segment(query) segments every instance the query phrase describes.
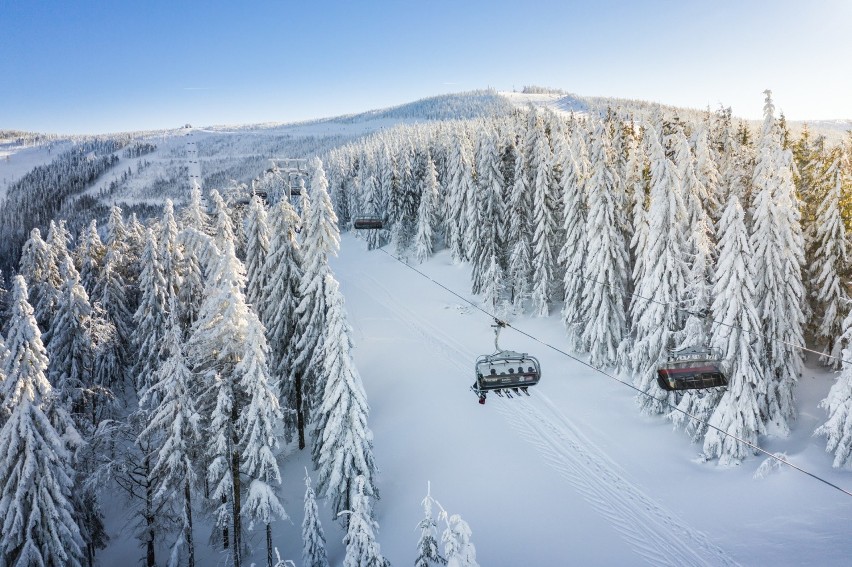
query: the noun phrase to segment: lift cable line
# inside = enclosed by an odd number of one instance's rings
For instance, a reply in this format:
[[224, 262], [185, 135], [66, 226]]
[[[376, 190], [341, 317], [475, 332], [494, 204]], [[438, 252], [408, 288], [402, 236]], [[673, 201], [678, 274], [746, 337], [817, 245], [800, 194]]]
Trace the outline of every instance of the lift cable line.
[[528, 333], [497, 317], [492, 313], [456, 292], [398, 257], [379, 247], [380, 251], [451, 294], [493, 319], [534, 341], [603, 375], [617, 382], [634, 390], [640, 394], [660, 402], [672, 409], [714, 430], [723, 435], [742, 443], [776, 461], [792, 468], [852, 498], [852, 491], [843, 488], [820, 476], [794, 464], [787, 460], [762, 448], [757, 445], [719, 428], [689, 412], [672, 404], [665, 399], [657, 398], [633, 385], [579, 358]]

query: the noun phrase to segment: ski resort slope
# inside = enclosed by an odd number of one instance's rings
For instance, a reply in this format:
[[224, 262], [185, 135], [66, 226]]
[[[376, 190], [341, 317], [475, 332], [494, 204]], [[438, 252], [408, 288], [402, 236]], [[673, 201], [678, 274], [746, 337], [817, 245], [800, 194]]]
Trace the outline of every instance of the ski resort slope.
[[[757, 456], [727, 470], [697, 458], [701, 449], [662, 418], [641, 416], [630, 389], [508, 328], [501, 334], [500, 347], [532, 353], [542, 361], [543, 378], [530, 397], [504, 399], [491, 394], [483, 407], [469, 390], [476, 355], [493, 352], [493, 334], [488, 317], [381, 251], [367, 252], [363, 241], [344, 233], [341, 253], [332, 266], [344, 292], [355, 344], [355, 360], [367, 390], [382, 499], [375, 505], [383, 553], [397, 566], [413, 562], [427, 481], [431, 482], [432, 496], [451, 514], [457, 513], [470, 524], [480, 565], [846, 565], [852, 549], [847, 530], [852, 523], [852, 499], [788, 467], [761, 480], [751, 478], [764, 459]], [[767, 449], [786, 452], [790, 460], [842, 486], [852, 486], [849, 473], [832, 470], [820, 440], [809, 437], [822, 412], [815, 405], [831, 385], [830, 375], [808, 375], [798, 393], [804, 411], [790, 439], [766, 441]], [[469, 268], [452, 264], [446, 250], [417, 268], [469, 300]], [[561, 347], [565, 340], [557, 312], [546, 318], [514, 318], [513, 325], [544, 341]], [[330, 560], [340, 565], [343, 551], [332, 528], [329, 538]], [[294, 524], [300, 525], [302, 515], [292, 499], [289, 507]]]

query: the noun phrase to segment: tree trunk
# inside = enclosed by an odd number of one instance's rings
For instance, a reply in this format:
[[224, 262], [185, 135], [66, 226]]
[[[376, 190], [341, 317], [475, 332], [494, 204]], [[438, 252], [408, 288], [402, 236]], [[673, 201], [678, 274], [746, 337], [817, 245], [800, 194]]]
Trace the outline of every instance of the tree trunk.
[[194, 545], [193, 536], [193, 524], [191, 502], [191, 493], [190, 484], [187, 480], [184, 487], [185, 503], [185, 513], [186, 529], [185, 538], [188, 551], [188, 567], [194, 567], [195, 565]]
[[[146, 536], [146, 567], [156, 567], [154, 540], [154, 524], [153, 485], [148, 479], [145, 485], [145, 506]], [[150, 457], [146, 454], [144, 461], [144, 468], [146, 472], [146, 477], [150, 479]]]
[[305, 439], [305, 422], [303, 406], [302, 391], [302, 377], [300, 372], [296, 372], [294, 378], [295, 397], [298, 437], [298, 444], [299, 450], [303, 450], [306, 446]]
[[234, 560], [234, 567], [240, 567], [242, 546], [241, 543], [241, 513], [240, 490], [241, 490], [239, 468], [240, 461], [239, 452], [235, 450], [232, 456], [233, 502], [233, 538], [234, 544], [233, 548]]
[[266, 527], [266, 532], [267, 554], [267, 567], [274, 567], [273, 556], [272, 539], [271, 528], [271, 524], [267, 522]]

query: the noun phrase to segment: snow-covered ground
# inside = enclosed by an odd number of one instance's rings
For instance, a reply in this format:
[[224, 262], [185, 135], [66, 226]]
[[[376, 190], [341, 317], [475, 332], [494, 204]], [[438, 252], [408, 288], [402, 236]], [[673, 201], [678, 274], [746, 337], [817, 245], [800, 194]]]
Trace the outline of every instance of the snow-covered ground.
[[[663, 419], [639, 415], [632, 390], [510, 329], [501, 335], [501, 346], [532, 353], [542, 361], [543, 378], [530, 397], [503, 399], [491, 394], [483, 407], [470, 390], [475, 356], [493, 351], [493, 336], [488, 317], [380, 251], [367, 252], [362, 241], [347, 233], [333, 267], [345, 296], [355, 344], [355, 358], [369, 397], [381, 499], [376, 506], [382, 552], [397, 566], [414, 562], [422, 500], [429, 480], [433, 495], [450, 514], [457, 513], [471, 525], [480, 565], [847, 565], [852, 548], [848, 533], [852, 520], [852, 498], [787, 467], [759, 481], [752, 478], [763, 458], [755, 457], [726, 470], [698, 459], [699, 448]], [[825, 416], [816, 404], [826, 394], [833, 378], [820, 370], [808, 370], [797, 391], [801, 414], [790, 439], [762, 439], [765, 449], [786, 452], [790, 461], [844, 488], [852, 488], [852, 474], [832, 469], [822, 441], [810, 435]], [[291, 450], [282, 458], [283, 496], [291, 521], [274, 524], [274, 541], [283, 555], [300, 565], [303, 480], [310, 453]], [[452, 264], [445, 250], [417, 269], [469, 299], [469, 267]], [[547, 343], [560, 346], [565, 342], [557, 313], [545, 319], [518, 317], [511, 323]], [[125, 565], [142, 553], [125, 529], [100, 556], [102, 565]], [[343, 533], [320, 502], [331, 565], [341, 565], [344, 556]], [[220, 565], [224, 559], [208, 546], [209, 519], [197, 513], [197, 557], [202, 565]], [[119, 498], [105, 505], [112, 534], [126, 527], [127, 513]], [[256, 551], [247, 561], [262, 563], [265, 554], [262, 532], [254, 532], [249, 539]]]
[[0, 200], [4, 197], [9, 186], [39, 165], [47, 164], [71, 146], [71, 141], [58, 141], [36, 145], [20, 145], [13, 142], [0, 143]]
[[571, 113], [583, 113], [587, 111], [587, 107], [585, 103], [575, 96], [567, 94], [551, 93], [532, 93], [512, 92], [506, 91], [497, 93], [504, 97], [517, 107], [522, 108], [527, 108], [531, 106], [548, 108], [559, 114], [567, 115]]

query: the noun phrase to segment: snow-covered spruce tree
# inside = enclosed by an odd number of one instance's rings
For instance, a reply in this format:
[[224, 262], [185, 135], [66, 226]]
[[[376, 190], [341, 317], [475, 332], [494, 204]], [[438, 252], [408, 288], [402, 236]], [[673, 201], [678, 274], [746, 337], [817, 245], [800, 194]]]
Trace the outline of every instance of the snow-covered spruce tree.
[[576, 124], [571, 134], [571, 145], [563, 150], [562, 157], [562, 175], [561, 179], [564, 216], [563, 225], [566, 237], [558, 258], [565, 271], [563, 284], [564, 292], [564, 302], [561, 317], [567, 333], [569, 347], [576, 352], [583, 351], [582, 333], [586, 321], [582, 310], [583, 290], [585, 284], [584, 273], [586, 258], [587, 237], [586, 222], [586, 186], [590, 168], [582, 127]]
[[245, 221], [246, 257], [245, 262], [247, 281], [245, 293], [247, 301], [253, 306], [256, 312], [260, 312], [260, 305], [264, 297], [264, 291], [267, 285], [265, 266], [271, 237], [266, 210], [259, 196], [254, 196], [251, 200]]
[[245, 336], [243, 340], [244, 354], [234, 370], [239, 379], [238, 389], [247, 402], [240, 410], [237, 427], [240, 434], [239, 443], [240, 473], [250, 481], [242, 513], [249, 518], [249, 529], [254, 529], [256, 522], [265, 526], [267, 550], [267, 566], [272, 567], [273, 548], [271, 530], [271, 523], [277, 519], [288, 519], [287, 515], [277, 495], [276, 486], [282, 482], [275, 453], [278, 446], [277, 433], [280, 429], [282, 418], [277, 395], [272, 388], [267, 362], [268, 348], [264, 334], [264, 328], [257, 317], [251, 310], [247, 310]]
[[623, 238], [622, 227], [626, 224], [623, 207], [620, 203], [616, 173], [612, 168], [608, 135], [602, 122], [595, 127], [591, 151], [592, 173], [585, 185], [588, 198], [588, 215], [585, 223], [587, 246], [583, 271], [587, 279], [584, 285], [580, 313], [585, 314], [588, 320], [583, 326], [582, 343], [584, 350], [589, 352], [591, 364], [597, 366], [610, 366], [617, 362], [618, 347], [627, 329], [624, 299], [627, 286], [628, 259], [627, 248]]
[[228, 210], [228, 206], [218, 191], [214, 190], [210, 194], [213, 205], [213, 215], [211, 231], [216, 247], [220, 250], [224, 250], [227, 243], [231, 243], [236, 249], [237, 243], [233, 221]]
[[167, 199], [164, 206], [163, 216], [160, 223], [160, 228], [157, 241], [159, 247], [158, 258], [163, 271], [165, 300], [168, 306], [172, 297], [177, 297], [182, 283], [181, 269], [183, 265], [181, 250], [178, 241], [178, 227], [175, 218], [173, 205], [171, 200]]
[[210, 266], [218, 261], [219, 252], [213, 243], [213, 239], [205, 233], [188, 226], [179, 232], [178, 239], [182, 252], [183, 263], [181, 267], [182, 280], [178, 295], [181, 326], [184, 330], [185, 335], [189, 335], [192, 327], [197, 319], [199, 310], [204, 297], [205, 276], [210, 270]]
[[709, 126], [704, 122], [694, 134], [694, 146], [695, 158], [694, 167], [696, 179], [699, 187], [703, 188], [703, 194], [700, 195], [704, 209], [709, 217], [713, 220], [714, 216], [726, 203], [720, 200], [721, 183], [719, 170], [713, 155], [709, 134]]
[[[195, 371], [205, 383], [206, 390], [198, 411], [210, 414], [209, 430], [212, 441], [208, 449], [207, 479], [211, 487], [211, 498], [219, 504], [215, 512], [224, 547], [231, 550], [235, 563], [239, 563], [242, 550], [242, 516], [246, 515], [253, 521], [267, 522], [283, 511], [270, 484], [280, 478], [273, 452], [277, 442], [272, 431], [280, 425], [280, 415], [275, 394], [271, 390], [266, 360], [268, 349], [263, 328], [257, 316], [247, 305], [243, 291], [245, 280], [244, 266], [235, 256], [233, 244], [227, 243], [208, 277], [204, 299], [189, 342], [189, 350], [195, 361]], [[250, 481], [245, 507], [242, 501], [243, 479]]]
[[300, 301], [299, 289], [303, 274], [301, 254], [295, 231], [300, 223], [298, 216], [287, 199], [282, 199], [272, 209], [269, 216], [270, 230], [272, 236], [263, 269], [267, 286], [263, 291], [263, 298], [258, 305], [260, 318], [265, 327], [267, 340], [270, 350], [269, 366], [271, 375], [277, 377], [281, 401], [285, 408], [285, 436], [288, 442], [299, 432], [299, 449], [305, 448], [304, 423], [298, 424], [298, 417], [304, 417], [304, 413], [296, 413], [296, 408], [302, 406], [301, 397], [303, 393], [299, 376], [295, 372], [294, 361], [298, 353], [295, 348], [297, 324], [296, 309]]
[[824, 365], [840, 368], [840, 355], [841, 345], [839, 339], [843, 329], [843, 313], [849, 301], [847, 289], [841, 280], [848, 280], [849, 243], [840, 209], [843, 188], [848, 182], [846, 178], [849, 172], [848, 164], [844, 163], [846, 154], [839, 149], [828, 173], [832, 181], [829, 190], [818, 206], [815, 231], [816, 248], [813, 265], [816, 267], [815, 292], [816, 313], [819, 318], [817, 333], [824, 355], [820, 360]]
[[48, 361], [32, 308], [27, 301], [28, 291], [23, 276], [16, 276], [13, 281], [12, 314], [7, 340], [8, 353], [3, 366], [4, 379], [0, 384], [0, 398], [6, 418], [0, 430], [0, 485], [3, 489], [0, 499], [0, 523], [3, 535], [0, 539], [0, 562], [9, 566], [50, 565], [80, 566], [82, 562], [82, 542], [71, 499], [72, 487], [71, 456], [62, 437], [73, 432], [73, 425], [66, 421], [62, 430], [57, 430], [51, 422], [48, 409], [53, 402], [54, 393], [46, 376]]
[[[317, 408], [315, 421], [313, 455], [318, 471], [318, 489], [323, 496], [328, 498], [335, 514], [352, 508], [359, 492], [377, 499], [379, 495], [374, 480], [376, 469], [372, 453], [372, 433], [368, 426], [369, 407], [361, 379], [352, 360], [350, 330], [338, 284], [331, 275], [327, 275], [324, 286], [328, 311], [324, 333], [323, 360], [321, 370], [325, 376], [323, 393]], [[362, 477], [361, 481], [356, 484], [356, 477]]]
[[533, 197], [532, 224], [533, 228], [532, 250], [533, 284], [531, 301], [534, 314], [541, 317], [548, 315], [555, 267], [554, 246], [554, 236], [557, 226], [557, 220], [554, 215], [554, 204], [551, 200], [551, 151], [542, 119], [533, 113], [527, 132], [526, 146], [529, 152], [528, 157], [529, 173], [531, 177], [531, 190]]
[[75, 266], [80, 273], [81, 283], [89, 294], [93, 292], [95, 285], [99, 278], [100, 267], [103, 263], [106, 252], [106, 248], [102, 242], [98, 233], [97, 224], [96, 220], [92, 219], [87, 227], [81, 231], [78, 240], [78, 244], [75, 250], [74, 256], [75, 260]]
[[825, 423], [816, 429], [813, 435], [826, 436], [826, 451], [834, 454], [833, 467], [838, 468], [844, 467], [849, 468], [852, 463], [852, 365], [848, 361], [852, 359], [852, 310], [844, 320], [844, 334], [837, 339], [837, 344], [846, 346], [841, 351], [843, 360], [842, 369], [827, 397], [820, 402], [820, 407], [826, 409], [829, 415]]
[[[316, 157], [312, 163], [313, 171], [310, 194], [310, 206], [304, 209], [302, 236], [302, 258], [303, 274], [299, 289], [300, 301], [295, 313], [298, 318], [295, 349], [298, 355], [293, 362], [294, 382], [293, 387], [301, 391], [302, 406], [295, 408], [299, 430], [300, 448], [303, 444], [305, 424], [313, 421], [313, 411], [322, 401], [325, 380], [323, 366], [325, 358], [323, 340], [327, 333], [326, 277], [330, 272], [328, 258], [339, 250], [339, 233], [336, 217], [327, 190], [327, 181], [320, 160]], [[318, 463], [315, 453], [313, 462]]]
[[194, 381], [183, 352], [184, 338], [179, 319], [176, 299], [172, 296], [168, 321], [168, 329], [165, 335], [162, 350], [165, 359], [157, 370], [152, 386], [145, 392], [139, 404], [143, 406], [153, 405], [151, 400], [160, 399], [159, 404], [154, 405], [150, 414], [150, 420], [140, 436], [148, 440], [156, 449], [155, 461], [149, 475], [155, 493], [153, 497], [158, 504], [165, 501], [178, 507], [180, 520], [180, 533], [172, 548], [171, 558], [177, 560], [183, 547], [188, 566], [195, 567], [195, 557], [193, 533], [192, 496], [196, 490], [197, 476], [193, 463], [202, 449], [201, 418], [195, 407]]
[[80, 283], [78, 274], [69, 256], [61, 260], [60, 273], [64, 280], [57, 297], [52, 325], [44, 336], [49, 357], [48, 376], [62, 405], [75, 415], [79, 421], [96, 422], [93, 415], [84, 417], [94, 402], [91, 388], [93, 381], [94, 337], [90, 334], [93, 312], [88, 296]]
[[476, 550], [471, 540], [472, 532], [468, 524], [457, 514], [449, 515], [443, 508], [438, 518], [445, 522], [446, 526], [441, 538], [444, 545], [444, 552], [448, 567], [479, 567], [476, 558]]
[[415, 238], [415, 255], [418, 262], [422, 263], [432, 255], [434, 243], [434, 233], [439, 224], [438, 214], [439, 210], [439, 187], [437, 179], [437, 174], [433, 160], [428, 155], [426, 166], [426, 175], [423, 182], [422, 192], [418, 214], [418, 226]]
[[508, 263], [508, 277], [511, 287], [511, 297], [513, 306], [516, 311], [521, 312], [531, 296], [531, 281], [532, 275], [531, 244], [532, 200], [528, 188], [526, 158], [523, 151], [518, 151], [516, 155], [513, 183], [509, 200], [509, 209], [512, 213], [509, 219], [507, 242], [511, 247]]
[[[151, 386], [160, 362], [160, 346], [166, 331], [166, 310], [167, 304], [166, 283], [159, 257], [157, 241], [153, 232], [150, 228], [147, 232], [145, 247], [140, 258], [141, 270], [139, 281], [140, 303], [134, 315], [134, 327], [132, 340], [136, 353], [136, 360], [132, 373], [137, 391], [142, 393]], [[157, 404], [156, 399], [151, 402]]]
[[636, 399], [644, 412], [651, 414], [664, 413], [668, 403], [676, 403], [676, 395], [660, 390], [656, 380], [656, 366], [667, 357], [668, 350], [679, 344], [681, 339], [682, 315], [679, 310], [687, 284], [687, 267], [684, 248], [684, 226], [686, 214], [683, 203], [680, 183], [675, 173], [674, 164], [668, 159], [653, 127], [649, 126], [646, 132], [651, 167], [650, 202], [647, 214], [647, 243], [642, 253], [642, 269], [635, 286], [636, 294], [647, 299], [635, 298], [631, 308], [632, 327], [634, 335], [631, 356], [632, 367], [636, 376], [634, 383], [643, 392]]
[[802, 307], [805, 298], [800, 267], [804, 260], [799, 208], [792, 177], [790, 151], [782, 149], [779, 129], [773, 115], [774, 111], [770, 91], [766, 91], [763, 131], [758, 150], [758, 158], [752, 180], [755, 193], [750, 242], [753, 253], [752, 265], [758, 313], [761, 321], [766, 369], [770, 377], [765, 393], [759, 400], [762, 417], [770, 427], [769, 432], [781, 435], [789, 434], [789, 421], [797, 415], [792, 392], [802, 368], [801, 350], [795, 345], [804, 345], [802, 325], [804, 317]]
[[427, 484], [427, 494], [421, 503], [424, 510], [424, 516], [418, 525], [420, 531], [420, 535], [417, 546], [418, 555], [415, 560], [415, 567], [432, 567], [435, 565], [447, 565], [447, 560], [440, 554], [437, 536], [437, 524], [432, 514], [432, 508], [434, 501], [431, 496], [430, 489], [430, 485]]
[[484, 275], [483, 304], [484, 308], [498, 317], [503, 317], [506, 310], [503, 300], [504, 278], [503, 272], [496, 255], [492, 255], [488, 269]]
[[102, 324], [110, 327], [112, 332], [98, 345], [94, 371], [96, 384], [108, 389], [117, 396], [127, 385], [128, 361], [131, 336], [131, 322], [133, 317], [128, 307], [127, 290], [122, 277], [117, 267], [119, 263], [116, 259], [117, 253], [114, 249], [106, 255], [90, 298], [91, 303], [101, 313], [97, 316], [102, 320]]
[[687, 233], [686, 256], [689, 264], [688, 287], [685, 297], [684, 307], [690, 311], [686, 319], [681, 347], [705, 345], [708, 339], [706, 324], [701, 314], [706, 313], [710, 306], [710, 294], [714, 253], [714, 233], [713, 224], [706, 207], [713, 204], [708, 188], [703, 185], [697, 175], [696, 165], [687, 140], [682, 131], [677, 131], [674, 140], [675, 162], [679, 179], [682, 183], [687, 222]]
[[[755, 337], [760, 325], [755, 306], [755, 288], [748, 263], [752, 256], [745, 226], [744, 213], [736, 195], [731, 195], [719, 226], [719, 259], [715, 270], [712, 311], [714, 323], [711, 332], [711, 344], [724, 354], [730, 384], [719, 401], [718, 393], [696, 399], [691, 409], [698, 418], [707, 420], [710, 425], [721, 430], [707, 428], [704, 443], [704, 454], [712, 458], [718, 457], [723, 465], [743, 459], [754, 451], [751, 447], [721, 432], [728, 433], [756, 445], [760, 434], [765, 432], [758, 400], [766, 391], [766, 382], [763, 372], [760, 339]], [[687, 431], [696, 439], [702, 434], [703, 424], [694, 423], [686, 424]], [[717, 399], [718, 405], [712, 408]]]
[[304, 567], [329, 567], [325, 546], [326, 542], [324, 532], [321, 525], [315, 493], [311, 485], [311, 481], [306, 469], [305, 483], [306, 487], [304, 499], [304, 517], [302, 525], [302, 535], [303, 547], [302, 558]]
[[[362, 215], [370, 217], [377, 217], [381, 218], [382, 214], [379, 208], [377, 182], [374, 176], [363, 163], [359, 174], [361, 203], [360, 210]], [[383, 231], [379, 230], [369, 230], [366, 235], [367, 245], [370, 250], [377, 248], [382, 244], [381, 240]]]
[[40, 327], [46, 329], [49, 325], [61, 281], [59, 275], [58, 266], [54, 263], [50, 248], [47, 242], [41, 238], [41, 233], [37, 227], [30, 232], [30, 236], [23, 246], [19, 267], [19, 272], [25, 279], [30, 287], [29, 303], [35, 308], [36, 319]]
[[492, 258], [496, 258], [501, 266], [504, 262], [502, 260], [504, 245], [502, 240], [503, 226], [506, 222], [504, 204], [502, 199], [503, 187], [503, 179], [500, 156], [496, 144], [496, 133], [487, 129], [481, 135], [477, 152], [476, 207], [476, 218], [468, 217], [469, 227], [476, 225], [476, 237], [470, 249], [472, 266], [472, 293], [480, 293], [487, 283], [485, 278], [491, 264]]
[[347, 528], [347, 533], [343, 541], [346, 546], [346, 553], [343, 564], [344, 567], [390, 567], [390, 562], [382, 556], [380, 546], [376, 538], [378, 527], [377, 522], [372, 519], [372, 512], [368, 495], [364, 493], [365, 478], [359, 475], [354, 481], [354, 493], [351, 510], [344, 510], [340, 512], [346, 518]]
[[202, 193], [200, 187], [194, 181], [190, 194], [190, 200], [187, 206], [183, 209], [181, 217], [182, 228], [192, 228], [200, 232], [205, 233], [209, 230], [210, 219], [202, 204]]
[[448, 161], [448, 170], [449, 180], [447, 186], [447, 194], [445, 219], [448, 238], [448, 245], [453, 261], [458, 263], [468, 259], [468, 252], [465, 248], [465, 235], [468, 229], [466, 212], [469, 208], [467, 203], [473, 193], [473, 178], [470, 154], [466, 137], [461, 129], [458, 132], [450, 151]]

